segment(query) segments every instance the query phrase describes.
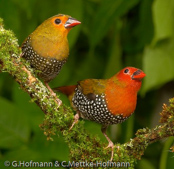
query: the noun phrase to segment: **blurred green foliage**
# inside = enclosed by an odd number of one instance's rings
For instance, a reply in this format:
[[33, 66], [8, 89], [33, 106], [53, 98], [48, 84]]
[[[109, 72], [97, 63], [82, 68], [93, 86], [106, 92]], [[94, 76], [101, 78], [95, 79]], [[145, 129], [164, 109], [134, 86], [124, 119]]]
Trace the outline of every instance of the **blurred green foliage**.
[[[167, 101], [174, 93], [173, 84], [174, 72], [174, 19], [174, 0], [168, 0], [104, 0], [41, 0], [0, 0], [0, 17], [4, 19], [5, 28], [13, 30], [19, 40], [19, 44], [40, 24], [47, 18], [59, 13], [67, 14], [81, 21], [82, 24], [74, 28], [68, 36], [70, 48], [70, 55], [68, 61], [56, 79], [51, 82], [51, 87], [73, 84], [80, 80], [88, 78], [108, 78], [113, 75], [123, 67], [130, 66], [141, 68], [147, 75], [143, 81], [142, 89], [138, 98], [137, 108], [134, 115], [124, 123], [110, 127], [109, 133], [113, 141], [123, 143], [130, 139], [138, 128], [148, 127], [152, 127], [158, 123], [162, 103]], [[52, 161], [56, 160], [61, 161], [68, 160], [68, 148], [61, 135], [59, 137], [55, 136], [54, 142], [47, 141], [45, 136], [38, 126], [42, 122], [44, 115], [36, 105], [30, 102], [29, 96], [21, 90], [16, 82], [7, 74], [0, 73], [0, 80], [0, 168], [4, 168], [4, 160], [35, 161]], [[142, 169], [151, 168], [170, 169], [174, 165], [173, 154], [168, 151], [173, 141], [171, 139], [165, 143], [159, 142], [152, 145], [147, 149], [141, 161], [138, 162], [137, 168]], [[95, 135], [99, 135], [102, 141], [107, 142], [100, 131], [100, 125], [85, 120], [85, 128]], [[62, 99], [67, 105], [69, 103], [66, 97], [62, 95]]]

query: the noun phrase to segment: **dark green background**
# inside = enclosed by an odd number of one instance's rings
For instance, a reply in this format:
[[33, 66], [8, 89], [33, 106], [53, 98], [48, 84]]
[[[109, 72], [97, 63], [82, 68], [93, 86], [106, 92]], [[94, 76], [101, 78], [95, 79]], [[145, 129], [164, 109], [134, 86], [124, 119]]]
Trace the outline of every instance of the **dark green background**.
[[[88, 78], [109, 78], [121, 69], [127, 66], [133, 66], [141, 69], [148, 75], [144, 78], [141, 91], [139, 93], [137, 107], [134, 115], [128, 120], [122, 124], [116, 125], [109, 128], [108, 133], [113, 141], [123, 143], [134, 137], [134, 134], [137, 129], [147, 127], [151, 128], [158, 124], [160, 118], [159, 114], [163, 103], [168, 103], [168, 99], [174, 96], [174, 18], [174, 0], [87, 0], [0, 0], [0, 15], [4, 20], [5, 28], [13, 31], [18, 39], [20, 45], [25, 38], [40, 24], [46, 19], [58, 13], [69, 14], [83, 23], [72, 29], [69, 34], [70, 55], [68, 61], [57, 78], [50, 83], [50, 87], [73, 84], [80, 80]], [[59, 137], [55, 136], [53, 142], [48, 141], [39, 127], [43, 120], [44, 115], [36, 104], [31, 103], [29, 96], [20, 89], [18, 84], [7, 73], [0, 73], [0, 168], [5, 168], [3, 164], [4, 160], [31, 161], [52, 161], [56, 160], [60, 161], [69, 160], [68, 153], [68, 148], [61, 135]], [[153, 144], [148, 147], [143, 157], [136, 166], [137, 169], [171, 169], [174, 164], [173, 154], [169, 151], [174, 139], [170, 138]], [[94, 135], [98, 135], [103, 142], [107, 142], [100, 131], [100, 125], [85, 120], [85, 128]], [[65, 96], [61, 95], [63, 101], [67, 104], [69, 103]]]

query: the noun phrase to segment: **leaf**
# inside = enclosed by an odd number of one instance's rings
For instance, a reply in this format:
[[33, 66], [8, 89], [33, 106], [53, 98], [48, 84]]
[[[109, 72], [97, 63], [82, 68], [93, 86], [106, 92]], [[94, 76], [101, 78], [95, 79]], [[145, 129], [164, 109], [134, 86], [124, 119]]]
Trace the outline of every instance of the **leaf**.
[[[150, 43], [151, 43], [153, 37], [154, 31], [153, 27], [152, 14], [152, 0], [143, 0], [126, 15], [124, 16], [122, 20], [123, 24], [122, 23], [121, 38], [121, 42], [123, 50], [123, 53], [130, 56], [125, 57], [127, 63], [127, 59], [129, 59], [128, 63], [129, 62], [130, 63], [131, 59], [134, 63], [135, 59], [137, 63], [137, 60], [133, 57], [137, 54], [141, 55], [140, 54], [144, 48], [144, 46]], [[131, 63], [130, 65], [135, 66], [133, 62], [133, 65]], [[140, 68], [140, 64], [137, 65], [139, 65], [138, 68], [139, 66]], [[140, 63], [141, 63], [141, 60], [140, 62], [138, 61]]]
[[159, 164], [160, 168], [158, 169], [168, 169], [172, 168], [174, 164], [173, 157], [173, 152], [172, 154], [169, 150], [172, 145], [173, 145], [174, 139], [173, 137], [171, 137], [167, 139], [164, 144], [163, 148], [161, 152], [161, 156], [159, 161], [161, 162]]
[[34, 137], [32, 137], [32, 141], [27, 144], [22, 146], [17, 149], [14, 149], [5, 153], [3, 157], [4, 161], [7, 159], [11, 161], [15, 160], [20, 161], [31, 161], [29, 160], [38, 161], [42, 161], [40, 162], [47, 161], [51, 161], [55, 160], [62, 161], [67, 161], [69, 160], [68, 155], [69, 153], [67, 144], [64, 142], [63, 137], [56, 138], [58, 137], [56, 136], [55, 135], [54, 141], [47, 141], [42, 131], [38, 131], [40, 132], [35, 133]]
[[0, 97], [0, 129], [1, 127], [0, 134], [0, 147], [7, 148], [18, 146], [20, 144], [28, 141], [30, 132], [29, 125], [28, 121], [27, 120], [23, 114], [25, 113], [18, 108], [12, 103]]
[[26, 118], [27, 118], [31, 125], [32, 129], [32, 130], [36, 131], [41, 129], [38, 127], [41, 122], [42, 124], [43, 117], [44, 119], [44, 114], [41, 109], [37, 106], [37, 104], [30, 102], [31, 99], [29, 95], [21, 89], [20, 88], [18, 84], [16, 83], [15, 83], [13, 88], [12, 95], [12, 99], [13, 99], [16, 106], [20, 107], [20, 111], [21, 110], [26, 113], [24, 114]]
[[[139, 15], [140, 18], [138, 30], [138, 43], [135, 44], [141, 46], [142, 46], [142, 48], [147, 44], [149, 44], [151, 42], [154, 32], [152, 16], [152, 5], [153, 1], [151, 0], [144, 0], [142, 1], [141, 2], [141, 3]], [[130, 29], [129, 31], [131, 31]]]
[[142, 158], [141, 161], [138, 162], [138, 168], [143, 169], [148, 169], [146, 168], [151, 169], [155, 169], [155, 168], [150, 161], [144, 158]]
[[[4, 25], [8, 28], [11, 28], [9, 29], [13, 28], [14, 32], [17, 31], [20, 27], [20, 22], [18, 18], [19, 18], [19, 13], [14, 4], [13, 3], [12, 1], [10, 4], [10, 1], [2, 0], [0, 2], [0, 16], [2, 16], [4, 21]], [[13, 12], [11, 15], [12, 10]]]
[[32, 8], [34, 8], [35, 4], [35, 0], [25, 1], [24, 0], [22, 4], [20, 0], [11, 0], [15, 7], [19, 7], [18, 8], [25, 11], [28, 18], [31, 18], [32, 16]]
[[173, 48], [174, 44], [174, 38], [171, 40], [166, 42], [162, 42], [155, 47], [146, 47], [145, 52], [144, 50], [143, 65], [143, 69], [146, 74], [146, 76], [143, 81], [142, 93], [144, 93], [153, 88], [156, 88], [174, 79], [174, 65], [173, 67], [174, 60], [174, 52]]
[[120, 42], [120, 28], [116, 27], [115, 30], [114, 34], [112, 35], [114, 35], [112, 41], [111, 40], [110, 50], [108, 50], [108, 61], [105, 72], [104, 77], [105, 78], [110, 78], [115, 73], [119, 71], [122, 67], [122, 63], [121, 58], [122, 50]]
[[172, 0], [155, 0], [153, 6], [153, 18], [154, 22], [155, 34], [154, 38], [153, 43], [155, 43], [160, 40], [165, 38], [169, 38], [173, 35], [174, 21], [173, 19], [174, 15], [174, 1]]
[[173, 17], [174, 1], [170, 0], [162, 1], [164, 0], [156, 0], [153, 5], [153, 14], [154, 22], [155, 34], [151, 46], [147, 46], [145, 49], [143, 59], [143, 69], [147, 75], [144, 80], [142, 91], [142, 93], [144, 93], [153, 88], [156, 88], [172, 80], [173, 80], [174, 76], [174, 65], [173, 67], [174, 59], [174, 53], [173, 49], [174, 43], [174, 33], [173, 35], [174, 24]]
[[136, 5], [139, 1], [140, 0], [133, 0], [129, 1], [125, 0], [103, 0], [101, 5], [97, 11], [95, 15], [92, 23], [91, 30], [89, 38], [91, 47], [95, 47], [95, 46], [105, 35], [108, 31], [112, 23], [121, 16], [127, 12], [128, 12], [129, 9]]

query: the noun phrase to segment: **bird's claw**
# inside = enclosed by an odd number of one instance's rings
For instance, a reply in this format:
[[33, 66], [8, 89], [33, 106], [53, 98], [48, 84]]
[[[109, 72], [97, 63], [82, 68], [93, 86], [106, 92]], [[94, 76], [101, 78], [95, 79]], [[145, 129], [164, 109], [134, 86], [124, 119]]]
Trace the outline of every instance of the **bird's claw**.
[[79, 118], [79, 114], [78, 113], [74, 116], [74, 120], [70, 128], [68, 129], [71, 130], [76, 123], [78, 123]]
[[69, 129], [70, 131], [77, 122], [76, 120], [76, 122], [74, 121]]
[[62, 101], [56, 97], [55, 96], [56, 100], [56, 101], [59, 107], [62, 103]]
[[107, 149], [110, 148], [113, 149], [114, 147], [114, 146], [113, 142], [109, 142], [108, 146], [103, 149]]
[[109, 142], [108, 146], [103, 149], [106, 149], [111, 148], [111, 156], [110, 161], [114, 160], [113, 159], [114, 151], [114, 146], [113, 142]]
[[58, 104], [58, 108], [62, 103], [63, 102], [59, 99], [57, 97], [55, 93], [51, 93], [51, 95], [55, 98], [55, 102]]
[[56, 94], [50, 87], [47, 82], [44, 82], [48, 90], [49, 90], [51, 94], [55, 99], [55, 101], [58, 105], [59, 107], [62, 103], [63, 102], [59, 99], [58, 99]]
[[56, 94], [57, 93], [52, 92], [51, 93], [53, 97], [57, 97]]

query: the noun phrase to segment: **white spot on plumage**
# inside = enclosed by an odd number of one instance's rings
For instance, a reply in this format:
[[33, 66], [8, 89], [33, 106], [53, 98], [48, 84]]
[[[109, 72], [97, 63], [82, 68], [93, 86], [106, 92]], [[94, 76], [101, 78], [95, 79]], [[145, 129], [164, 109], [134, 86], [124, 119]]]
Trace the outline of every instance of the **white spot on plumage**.
[[107, 124], [105, 125], [115, 124], [123, 122], [126, 118], [125, 118], [121, 115], [117, 116], [119, 115], [114, 116], [107, 108], [106, 102], [105, 99], [105, 95], [96, 95], [94, 100], [91, 100], [84, 95], [77, 87], [75, 90], [75, 94], [72, 100], [73, 103], [77, 110], [80, 110], [81, 114], [82, 114], [83, 118], [98, 122], [98, 123]]

